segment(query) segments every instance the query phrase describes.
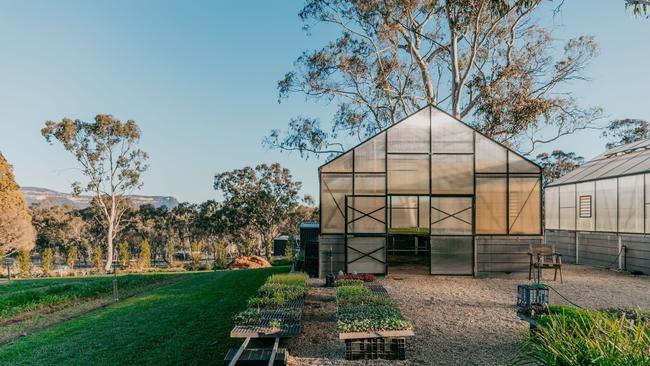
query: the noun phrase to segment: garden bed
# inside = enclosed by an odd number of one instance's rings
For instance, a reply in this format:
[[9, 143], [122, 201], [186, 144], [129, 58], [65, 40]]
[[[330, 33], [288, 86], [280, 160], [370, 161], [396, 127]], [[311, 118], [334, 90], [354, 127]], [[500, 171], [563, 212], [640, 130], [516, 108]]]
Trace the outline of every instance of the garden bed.
[[337, 291], [336, 295], [337, 307], [337, 330], [339, 334], [339, 339], [345, 340], [346, 346], [346, 359], [352, 360], [359, 359], [405, 359], [404, 347], [405, 343], [405, 337], [413, 336], [412, 325], [401, 313], [383, 286], [373, 283], [365, 283], [361, 281], [352, 279], [337, 280]]
[[256, 296], [248, 299], [248, 308], [233, 317], [233, 321], [236, 325], [230, 333], [231, 338], [282, 338], [295, 337], [301, 333], [301, 321], [304, 304], [304, 298], [308, 290], [308, 276], [303, 274], [282, 274], [269, 277], [265, 284], [258, 289]]

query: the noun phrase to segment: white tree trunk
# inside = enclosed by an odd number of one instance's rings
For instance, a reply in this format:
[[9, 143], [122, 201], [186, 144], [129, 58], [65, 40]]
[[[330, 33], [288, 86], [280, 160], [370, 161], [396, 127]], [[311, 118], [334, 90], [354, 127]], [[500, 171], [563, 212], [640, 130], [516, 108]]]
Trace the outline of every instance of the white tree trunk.
[[113, 259], [113, 233], [114, 229], [112, 223], [109, 223], [108, 227], [107, 244], [107, 260], [104, 268], [107, 273], [111, 268], [112, 263]]

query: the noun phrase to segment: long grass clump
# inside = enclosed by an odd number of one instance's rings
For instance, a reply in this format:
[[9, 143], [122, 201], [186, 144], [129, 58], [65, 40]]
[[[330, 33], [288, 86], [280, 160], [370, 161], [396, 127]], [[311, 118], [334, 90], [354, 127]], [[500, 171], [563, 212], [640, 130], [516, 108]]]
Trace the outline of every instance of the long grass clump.
[[631, 312], [594, 311], [565, 307], [549, 307], [549, 314], [541, 315], [538, 320], [538, 330], [530, 335], [524, 342], [515, 358], [513, 363], [517, 365], [556, 365], [569, 366], [573, 365], [616, 366], [650, 365], [650, 323], [647, 316], [637, 311]]

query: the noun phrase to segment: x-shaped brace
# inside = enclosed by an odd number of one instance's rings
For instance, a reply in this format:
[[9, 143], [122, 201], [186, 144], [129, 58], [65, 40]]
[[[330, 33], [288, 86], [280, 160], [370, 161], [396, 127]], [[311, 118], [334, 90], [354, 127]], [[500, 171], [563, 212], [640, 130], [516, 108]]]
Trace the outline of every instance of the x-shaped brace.
[[458, 217], [459, 214], [471, 209], [472, 207], [471, 206], [454, 213], [451, 214], [449, 213], [432, 206], [432, 210], [433, 209], [445, 215], [447, 215], [446, 216], [436, 221], [431, 223], [431, 225], [434, 225], [449, 218], [454, 218], [466, 224], [472, 226], [471, 222], [469, 222], [463, 219]]
[[380, 263], [384, 264], [386, 263], [372, 256], [372, 254], [384, 249], [383, 245], [374, 250], [368, 253], [365, 253], [355, 248], [348, 246], [348, 249], [352, 249], [362, 255], [361, 256], [353, 260], [348, 262], [348, 264], [350, 264], [365, 257], [368, 257]]

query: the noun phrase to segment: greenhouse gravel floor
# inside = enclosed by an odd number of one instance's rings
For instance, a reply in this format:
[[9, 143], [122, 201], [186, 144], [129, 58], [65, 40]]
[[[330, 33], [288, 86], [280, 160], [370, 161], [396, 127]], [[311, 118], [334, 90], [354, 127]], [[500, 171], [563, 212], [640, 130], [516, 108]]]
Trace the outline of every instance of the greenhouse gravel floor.
[[[462, 277], [407, 275], [401, 277], [397, 275], [379, 280], [397, 302], [402, 312], [414, 324], [415, 336], [407, 339], [407, 361], [371, 361], [371, 365], [504, 365], [516, 351], [527, 330], [527, 324], [518, 319], [515, 312], [516, 284], [527, 283], [527, 278], [517, 274], [481, 279]], [[564, 284], [552, 281], [552, 271], [545, 272], [545, 282], [582, 307], [593, 308], [650, 307], [650, 276], [638, 276], [585, 266], [564, 265]], [[306, 302], [303, 334], [286, 345], [291, 356], [289, 365], [367, 365], [367, 361], [344, 361], [344, 343], [338, 339], [335, 329], [335, 315], [334, 290], [330, 288], [313, 287]], [[564, 304], [563, 300], [555, 293], [551, 292], [551, 304]]]

